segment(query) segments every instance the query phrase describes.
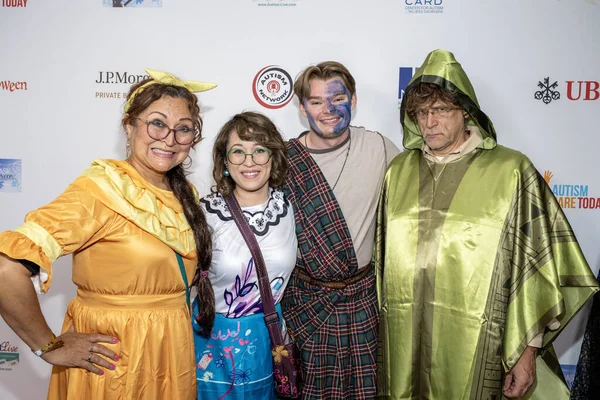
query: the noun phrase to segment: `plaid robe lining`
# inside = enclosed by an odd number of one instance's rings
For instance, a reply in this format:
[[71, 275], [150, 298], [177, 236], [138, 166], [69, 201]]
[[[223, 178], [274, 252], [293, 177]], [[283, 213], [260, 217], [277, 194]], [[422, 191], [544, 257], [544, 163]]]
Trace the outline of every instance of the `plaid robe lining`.
[[[306, 377], [303, 395], [304, 399], [371, 399], [375, 397], [376, 356], [378, 315], [374, 273], [369, 273], [365, 279], [342, 290], [336, 290], [308, 284], [293, 275], [286, 289], [283, 301], [284, 316], [302, 351]], [[286, 184], [286, 191], [289, 199], [294, 205], [299, 248], [299, 255], [296, 266], [316, 279], [327, 281], [340, 281], [357, 274], [358, 267], [351, 237], [341, 210], [328, 183], [314, 160], [296, 138], [287, 142], [290, 167]]]

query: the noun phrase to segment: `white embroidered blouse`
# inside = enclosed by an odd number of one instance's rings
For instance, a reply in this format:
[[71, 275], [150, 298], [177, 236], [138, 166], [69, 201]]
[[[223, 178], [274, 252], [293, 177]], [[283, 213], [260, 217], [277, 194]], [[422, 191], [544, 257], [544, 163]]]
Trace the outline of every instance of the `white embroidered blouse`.
[[[263, 311], [254, 263], [249, 250], [233, 219], [221, 194], [213, 193], [201, 199], [208, 223], [213, 230], [213, 247], [212, 262], [208, 274], [215, 292], [216, 302], [216, 312], [230, 318], [235, 318]], [[241, 208], [252, 230], [255, 234], [266, 264], [275, 304], [279, 303], [296, 262], [297, 244], [293, 207], [281, 190], [271, 188], [268, 201], [260, 205]]]

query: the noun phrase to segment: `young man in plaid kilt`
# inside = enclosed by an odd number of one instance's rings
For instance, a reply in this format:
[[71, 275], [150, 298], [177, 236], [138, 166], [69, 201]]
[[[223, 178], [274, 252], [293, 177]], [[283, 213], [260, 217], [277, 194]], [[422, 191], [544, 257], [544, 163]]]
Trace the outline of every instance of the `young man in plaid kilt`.
[[309, 67], [298, 76], [293, 89], [300, 102], [300, 111], [308, 120], [311, 129], [288, 142], [290, 168], [286, 182], [289, 198], [294, 205], [299, 248], [295, 271], [286, 290], [283, 304], [286, 321], [302, 351], [306, 379], [303, 391], [304, 399], [371, 399], [375, 397], [376, 357], [378, 313], [374, 270], [371, 262], [374, 239], [376, 210], [384, 175], [388, 164], [399, 152], [398, 148], [381, 134], [350, 125], [351, 113], [356, 104], [355, 80], [346, 68], [338, 62], [328, 61]]

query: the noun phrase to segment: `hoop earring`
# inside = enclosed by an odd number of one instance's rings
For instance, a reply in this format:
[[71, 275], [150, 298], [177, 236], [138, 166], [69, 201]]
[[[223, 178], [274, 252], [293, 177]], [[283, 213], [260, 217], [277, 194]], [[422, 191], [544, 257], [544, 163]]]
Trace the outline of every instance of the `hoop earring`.
[[187, 169], [191, 167], [193, 161], [190, 155], [188, 155], [182, 164], [181, 164], [184, 169]]
[[229, 177], [230, 175], [230, 173], [226, 168], [223, 173], [223, 174], [225, 177]]
[[131, 155], [131, 144], [129, 138], [126, 143], [126, 159], [128, 159]]

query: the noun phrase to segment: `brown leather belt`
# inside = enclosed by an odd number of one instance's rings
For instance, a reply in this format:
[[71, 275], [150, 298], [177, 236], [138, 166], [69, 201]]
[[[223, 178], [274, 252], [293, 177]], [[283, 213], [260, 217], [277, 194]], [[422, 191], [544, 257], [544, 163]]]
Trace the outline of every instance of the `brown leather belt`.
[[371, 263], [366, 266], [360, 269], [359, 272], [351, 277], [341, 281], [324, 281], [316, 279], [310, 276], [305, 272], [298, 269], [294, 270], [294, 275], [303, 281], [308, 283], [312, 285], [315, 285], [327, 288], [338, 289], [343, 289], [350, 285], [358, 282], [367, 276], [369, 272], [373, 269], [373, 263]]

